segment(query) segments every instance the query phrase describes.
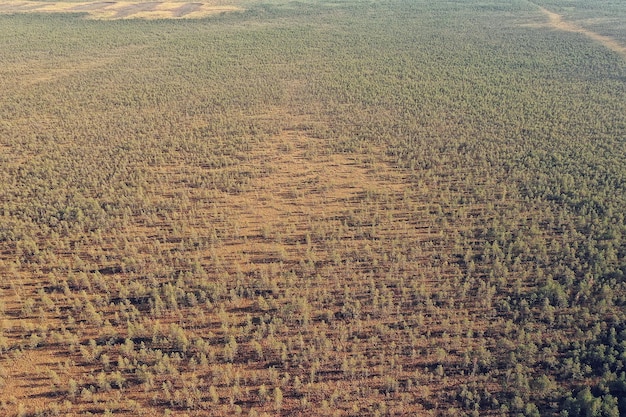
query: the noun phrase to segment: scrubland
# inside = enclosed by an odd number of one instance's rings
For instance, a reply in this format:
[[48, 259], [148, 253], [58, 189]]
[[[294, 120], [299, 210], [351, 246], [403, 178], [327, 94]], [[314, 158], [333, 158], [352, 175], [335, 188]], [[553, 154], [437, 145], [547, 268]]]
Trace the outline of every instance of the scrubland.
[[82, 14], [13, 13], [0, 15], [0, 324], [0, 414], [27, 416], [82, 415], [260, 416], [264, 415], [617, 416], [626, 414], [626, 241], [626, 61], [618, 52], [581, 32], [554, 28], [542, 7], [565, 21], [624, 45], [625, 6], [611, 1], [486, 1], [439, 2], [394, 0], [376, 1], [236, 3], [238, 10], [201, 19], [93, 20]]

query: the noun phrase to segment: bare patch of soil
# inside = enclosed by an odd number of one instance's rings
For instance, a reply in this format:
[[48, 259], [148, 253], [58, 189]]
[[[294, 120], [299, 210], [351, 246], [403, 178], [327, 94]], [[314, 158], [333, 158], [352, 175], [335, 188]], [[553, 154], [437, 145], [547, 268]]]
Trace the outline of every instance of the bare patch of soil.
[[209, 15], [240, 10], [237, 6], [220, 4], [213, 2], [196, 2], [192, 3], [180, 2], [168, 2], [158, 1], [152, 2], [130, 1], [67, 2], [38, 2], [7, 0], [0, 0], [0, 13], [6, 14], [23, 13], [86, 13], [89, 19], [104, 19], [108, 20], [123, 19], [160, 19], [201, 18]]
[[176, 10], [172, 12], [174, 17], [183, 17], [189, 14], [197, 11], [202, 7], [202, 3], [186, 3], [180, 7]]

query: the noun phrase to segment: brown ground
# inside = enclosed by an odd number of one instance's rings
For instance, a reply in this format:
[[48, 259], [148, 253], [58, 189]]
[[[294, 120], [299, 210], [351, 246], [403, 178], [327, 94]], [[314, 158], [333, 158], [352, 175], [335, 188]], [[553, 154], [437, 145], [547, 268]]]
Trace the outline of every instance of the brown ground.
[[215, 1], [207, 2], [188, 2], [170, 1], [166, 2], [160, 1], [153, 2], [131, 1], [67, 2], [39, 2], [7, 0], [0, 0], [0, 13], [6, 14], [23, 13], [86, 13], [89, 19], [104, 19], [108, 20], [141, 18], [146, 19], [158, 19], [201, 18], [213, 14], [241, 10], [238, 6], [225, 5]]
[[[161, 262], [169, 255], [174, 262], [195, 258], [212, 277], [244, 275], [248, 281], [268, 277], [280, 295], [289, 292], [291, 300], [306, 300], [312, 310], [311, 324], [304, 326], [305, 343], [312, 344], [318, 336], [339, 342], [342, 330], [352, 328], [335, 316], [343, 306], [326, 303], [324, 297], [341, 300], [345, 291], [362, 291], [351, 295], [356, 299], [368, 290], [367, 277], [382, 281], [386, 299], [403, 306], [398, 282], [403, 275], [418, 283], [413, 292], [450, 294], [448, 277], [461, 270], [451, 253], [462, 232], [492, 219], [489, 213], [504, 211], [518, 202], [506, 200], [495, 179], [484, 178], [493, 194], [465, 204], [460, 210], [440, 216], [440, 203], [453, 200], [477, 184], [469, 184], [460, 168], [446, 177], [408, 178], [412, 172], [396, 167], [380, 148], [372, 145], [365, 152], [334, 152], [329, 142], [311, 133], [314, 120], [290, 114], [287, 110], [271, 110], [258, 117], [281, 129], [252, 145], [246, 159], [222, 170], [175, 160], [149, 167], [149, 183], [141, 190], [152, 205], [166, 208], [161, 213], [130, 220], [126, 236], [106, 236], [90, 248], [88, 238], [67, 254], [58, 253], [58, 264], [71, 265], [70, 252], [75, 252], [94, 267], [72, 269], [102, 271], [101, 280], [115, 290], [117, 281], [130, 285], [164, 266], [151, 264], [151, 257]], [[340, 373], [341, 358], [352, 355], [337, 342], [319, 381], [305, 388], [317, 405], [335, 389], [362, 403], [340, 405], [340, 415], [355, 414], [354, 406], [372, 407], [383, 400], [378, 390], [387, 374], [399, 381], [412, 379], [423, 385], [385, 400], [397, 415], [426, 415], [422, 405], [436, 392], [468, 380], [452, 366], [445, 387], [423, 369], [438, 364], [436, 347], [455, 345], [445, 353], [447, 363], [459, 364], [462, 350], [471, 351], [482, 338], [465, 337], [468, 329], [499, 329], [499, 324], [479, 312], [492, 301], [468, 298], [465, 305], [448, 305], [440, 310], [430, 306], [421, 326], [434, 336], [415, 340], [415, 358], [403, 354], [401, 366], [390, 371], [378, 350], [390, 344], [408, 346], [392, 328], [411, 315], [409, 310], [362, 307], [364, 312], [379, 314], [362, 320], [363, 329], [357, 333], [369, 336], [380, 333], [381, 342], [358, 342], [366, 362], [361, 367], [374, 370], [374, 376], [353, 380]], [[6, 280], [0, 292], [8, 317], [0, 322], [11, 345], [25, 345], [24, 349], [9, 351], [3, 364], [5, 385], [0, 390], [1, 411], [16, 415], [20, 405], [31, 413], [52, 401], [74, 413], [111, 408], [104, 402], [116, 400], [122, 409], [116, 415], [137, 415], [130, 402], [135, 400], [153, 411], [163, 404], [150, 407], [152, 392], [143, 393], [143, 386], [129, 386], [126, 390], [95, 394], [100, 403], [83, 398], [67, 400], [68, 378], [81, 379], [84, 386], [92, 383], [87, 375], [99, 372], [98, 362], [85, 360], [76, 348], [56, 344], [50, 335], [40, 348], [27, 346], [35, 328], [42, 327], [61, 333], [66, 313], [47, 312], [43, 321], [38, 312], [20, 313], [24, 303], [19, 294], [36, 295], [42, 272], [11, 271], [7, 260], [0, 273]], [[109, 10], [111, 18], [145, 17], [154, 12], [190, 17], [205, 6], [201, 3], [72, 3], [74, 10]], [[179, 313], [165, 313], [160, 321], [164, 328], [186, 316], [188, 335], [203, 334], [209, 341], [222, 335], [220, 311], [208, 311], [204, 317], [195, 317], [199, 309], [183, 308]], [[226, 319], [238, 327], [250, 314], [256, 318], [263, 314], [255, 298], [236, 297], [223, 305]], [[104, 56], [90, 64], [56, 72], [35, 71], [20, 81], [20, 86], [46, 82], [110, 64], [116, 57]], [[206, 183], [212, 171], [251, 172], [249, 184], [237, 191], [223, 190]], [[106, 332], [96, 325], [80, 323], [73, 330], [82, 346]], [[243, 405], [252, 398], [267, 371], [256, 369], [254, 360], [234, 365], [249, 375], [260, 375], [260, 382], [250, 383], [251, 393], [244, 393]], [[117, 255], [131, 253], [145, 274], [120, 273]], [[544, 9], [554, 28], [588, 33]], [[285, 413], [297, 415], [296, 395], [285, 388]], [[71, 296], [52, 294], [62, 309], [82, 297], [78, 288]], [[222, 398], [214, 413], [233, 414], [222, 391]], [[377, 390], [366, 397], [356, 391], [366, 383]], [[295, 330], [287, 326], [281, 336], [296, 338]], [[288, 282], [290, 270], [301, 274], [296, 282]], [[308, 372], [292, 368], [288, 372], [305, 378]], [[182, 382], [193, 373], [181, 365]], [[128, 238], [128, 251], [113, 247]], [[320, 315], [329, 315], [335, 327], [328, 327]], [[119, 346], [107, 347], [113, 359], [117, 357]], [[49, 370], [56, 372], [61, 382], [57, 388]], [[241, 342], [240, 351], [248, 355], [252, 348]], [[104, 317], [112, 319], [113, 311], [104, 306]], [[219, 237], [207, 245], [213, 229]], [[93, 300], [97, 289], [84, 296]], [[207, 415], [203, 409], [189, 415]], [[304, 409], [301, 415], [311, 415], [311, 409]], [[201, 242], [196, 250], [189, 241]], [[401, 258], [410, 252], [411, 261]], [[319, 276], [308, 276], [309, 269]], [[124, 394], [123, 402], [114, 398]], [[40, 281], [48, 284], [49, 275]]]
[[[310, 262], [318, 276], [300, 280], [307, 289], [279, 280], [275, 291], [291, 291], [296, 298], [310, 299], [312, 323], [302, 329], [306, 337], [324, 337], [339, 341], [338, 330], [327, 326], [315, 317], [321, 313], [317, 305], [324, 293], [336, 298], [349, 288], [363, 292], [367, 283], [355, 284], [352, 280], [363, 280], [369, 273], [362, 268], [387, 270], [387, 260], [380, 255], [399, 242], [421, 248], [420, 262], [399, 263], [397, 273], [411, 276], [430, 271], [436, 255], [452, 243], [432, 244], [439, 241], [453, 240], [454, 231], [469, 227], [465, 216], [434, 228], [431, 202], [441, 201], [442, 184], [417, 184], [408, 178], [408, 172], [393, 165], [381, 150], [373, 146], [364, 153], [332, 153], [327, 141], [310, 134], [306, 117], [277, 112], [259, 117], [273, 119], [283, 128], [252, 148], [247, 159], [236, 166], [237, 172], [254, 171], [250, 185], [237, 192], [193, 186], [210, 168], [183, 164], [162, 165], [153, 168], [151, 185], [145, 191], [157, 205], [176, 205], [169, 218], [133, 223], [126, 236], [136, 243], [138, 261], [150, 269], [151, 251], [176, 254], [183, 243], [171, 238], [191, 239], [206, 236], [214, 226], [220, 237], [212, 249], [194, 251], [187, 256], [195, 256], [211, 276], [226, 273], [234, 278], [239, 273], [250, 279], [286, 277], [289, 270], [306, 272]], [[135, 400], [145, 406], [160, 386], [146, 393], [137, 386], [123, 391], [124, 400], [114, 400], [119, 391], [95, 394], [96, 403], [81, 397], [66, 403], [68, 381], [100, 372], [99, 364], [86, 362], [79, 352], [48, 341], [48, 345], [35, 351], [11, 352], [5, 364], [6, 384], [0, 396], [5, 412], [18, 413], [20, 405], [29, 412], [44, 408], [52, 401], [74, 413], [107, 408], [106, 401], [115, 401], [119, 410], [116, 415], [135, 415], [131, 401]], [[461, 338], [469, 321], [478, 328], [489, 327], [485, 317], [475, 316], [478, 307], [469, 303], [442, 322], [426, 318], [426, 324], [435, 335], [444, 330]], [[28, 317], [19, 314], [21, 302], [8, 287], [3, 296], [10, 318], [4, 324], [14, 330], [5, 332], [13, 344], [41, 324], [36, 313]], [[341, 358], [334, 368], [309, 387], [311, 398], [326, 398], [334, 391], [349, 393], [355, 398], [362, 382], [334, 376], [333, 372], [340, 373]], [[433, 352], [418, 357], [392, 373], [399, 381], [417, 377], [424, 384], [428, 376], [420, 371], [437, 360]], [[231, 323], [245, 323], [247, 315], [260, 316], [255, 297], [223, 305]], [[219, 314], [212, 312], [196, 320], [193, 312], [184, 311], [190, 326], [201, 334], [221, 334]], [[364, 351], [368, 367], [375, 371], [368, 381], [374, 388], [383, 385], [386, 372], [375, 351]], [[397, 415], [425, 415], [420, 402], [406, 402], [399, 393], [389, 404]], [[363, 332], [373, 335], [381, 324], [395, 325], [406, 310], [363, 321]], [[89, 326], [77, 330], [82, 343], [99, 336], [100, 329]], [[375, 393], [359, 400], [363, 409], [375, 407], [382, 397], [376, 388]], [[421, 350], [434, 352], [441, 340], [435, 338], [415, 341]], [[434, 381], [412, 395], [429, 402], [430, 389], [444, 389]], [[296, 397], [285, 388], [285, 410], [299, 410]], [[267, 372], [252, 365], [240, 367], [243, 374], [264, 376]], [[421, 287], [430, 289], [439, 285], [431, 276], [421, 278]], [[119, 273], [109, 276], [104, 271], [104, 280], [126, 282], [128, 275]], [[445, 181], [449, 187], [463, 186], [462, 173]], [[451, 265], [436, 267], [437, 279], [451, 273]], [[59, 330], [64, 320], [58, 317], [48, 321], [49, 328]], [[164, 327], [179, 321], [176, 315], [159, 319]], [[227, 415], [233, 410], [222, 402], [214, 413]], [[37, 276], [31, 280], [11, 274], [15, 283], [35, 283]], [[297, 336], [296, 329], [285, 329], [281, 340]], [[398, 335], [383, 334], [395, 343], [402, 343]], [[341, 260], [347, 258], [364, 258], [343, 266]], [[475, 204], [466, 214], [485, 209], [481, 204]], [[447, 382], [454, 385], [460, 376], [451, 374]], [[447, 360], [454, 364], [460, 360], [451, 353]], [[61, 382], [55, 388], [54, 375], [47, 370], [53, 370]], [[330, 306], [330, 315], [337, 314], [340, 307]], [[350, 357], [347, 352], [338, 351], [337, 358]], [[244, 354], [251, 349], [243, 344], [239, 347]], [[185, 415], [206, 415], [200, 410]], [[26, 369], [35, 370], [28, 377], [24, 373]], [[118, 349], [114, 348], [112, 357], [116, 359]], [[254, 397], [255, 387], [247, 399]], [[272, 413], [271, 404], [265, 410]]]

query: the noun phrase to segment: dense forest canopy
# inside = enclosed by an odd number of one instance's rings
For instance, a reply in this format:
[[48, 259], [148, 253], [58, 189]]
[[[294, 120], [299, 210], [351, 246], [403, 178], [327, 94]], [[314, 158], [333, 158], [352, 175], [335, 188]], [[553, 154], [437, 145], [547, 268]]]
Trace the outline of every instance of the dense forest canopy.
[[27, 12], [9, 1], [0, 3], [0, 331], [0, 415], [319, 415], [626, 416], [626, 56], [626, 3], [616, 0], [320, 1], [301, 2], [214, 2], [234, 10], [197, 19], [182, 18], [186, 8], [167, 6], [179, 14], [148, 20], [127, 10], [114, 19], [99, 19], [84, 13]]

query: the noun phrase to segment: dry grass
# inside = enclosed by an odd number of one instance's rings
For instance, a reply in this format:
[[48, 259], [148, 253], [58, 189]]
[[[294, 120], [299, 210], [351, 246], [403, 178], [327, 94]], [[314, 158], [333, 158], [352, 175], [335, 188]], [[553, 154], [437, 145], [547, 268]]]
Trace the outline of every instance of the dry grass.
[[238, 6], [201, 2], [172, 2], [112, 1], [84, 2], [42, 2], [10, 1], [0, 1], [0, 13], [8, 14], [21, 13], [86, 13], [89, 19], [109, 20], [122, 19], [159, 19], [202, 18], [210, 15], [241, 10]]

